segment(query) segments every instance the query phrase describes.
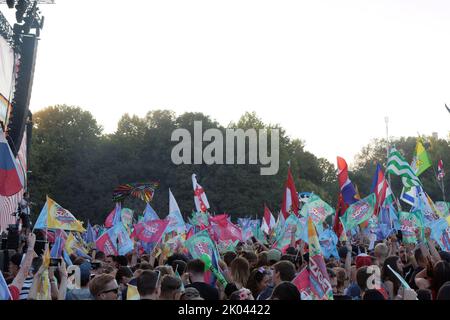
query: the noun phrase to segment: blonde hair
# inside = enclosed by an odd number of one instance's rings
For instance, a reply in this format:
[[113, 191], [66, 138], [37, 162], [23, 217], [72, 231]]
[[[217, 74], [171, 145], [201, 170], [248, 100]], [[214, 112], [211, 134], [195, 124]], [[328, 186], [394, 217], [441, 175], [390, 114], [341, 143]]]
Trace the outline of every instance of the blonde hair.
[[242, 257], [238, 257], [231, 262], [230, 269], [230, 273], [232, 278], [237, 286], [239, 285], [243, 287], [245, 287], [247, 284], [248, 279], [250, 275], [249, 263], [246, 259]]

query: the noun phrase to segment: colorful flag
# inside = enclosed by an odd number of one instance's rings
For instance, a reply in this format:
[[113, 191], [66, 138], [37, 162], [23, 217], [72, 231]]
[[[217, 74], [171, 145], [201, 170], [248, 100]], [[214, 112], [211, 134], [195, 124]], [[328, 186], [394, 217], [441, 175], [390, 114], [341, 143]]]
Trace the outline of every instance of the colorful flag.
[[70, 212], [62, 207], [53, 200], [47, 196], [47, 200], [46, 203], [41, 211], [39, 216], [33, 229], [58, 229], [81, 232], [85, 232], [86, 231], [83, 227], [81, 222], [76, 219]]
[[170, 232], [174, 231], [178, 233], [184, 233], [186, 230], [185, 222], [184, 221], [177, 203], [170, 189], [169, 190], [169, 214], [166, 218], [169, 222], [169, 224], [166, 230], [166, 233], [170, 233]]
[[309, 201], [304, 204], [300, 212], [300, 214], [304, 217], [310, 216], [316, 226], [320, 225], [320, 229], [322, 224], [328, 216], [333, 215], [335, 211], [329, 204], [324, 201], [316, 194], [312, 194], [309, 199]]
[[333, 293], [332, 288], [325, 263], [324, 258], [323, 258], [319, 241], [312, 218], [308, 216], [308, 227], [309, 249], [309, 256], [310, 286], [311, 292], [313, 296], [316, 300], [333, 300]]
[[142, 222], [134, 225], [134, 230], [131, 235], [131, 239], [136, 237], [140, 240], [145, 243], [158, 243], [161, 239], [168, 225], [168, 220], [154, 220], [152, 221]]
[[194, 200], [197, 212], [206, 212], [210, 207], [205, 193], [203, 188], [197, 183], [196, 175], [192, 173], [192, 179], [194, 194]]
[[143, 221], [146, 222], [155, 220], [159, 220], [160, 219], [156, 212], [154, 210], [148, 202], [146, 205], [146, 207], [144, 213]]
[[237, 241], [242, 241], [242, 230], [238, 227], [229, 221], [227, 214], [223, 214], [214, 217], [210, 219], [210, 223], [216, 239], [221, 241], [225, 241], [229, 240], [234, 241], [239, 240]]
[[133, 221], [133, 217], [134, 213], [133, 210], [132, 210], [128, 208], [122, 208], [121, 213], [121, 221], [124, 226], [125, 226], [126, 230], [130, 233], [131, 228]]
[[116, 202], [115, 208], [113, 209], [107, 217], [105, 221], [105, 227], [109, 228], [111, 227], [119, 221], [120, 221], [121, 215], [121, 204], [120, 202]]
[[289, 166], [288, 171], [288, 175], [286, 183], [285, 183], [283, 199], [282, 204], [282, 212], [286, 220], [288, 217], [290, 212], [292, 212], [296, 215], [298, 215], [299, 207], [299, 203], [298, 194], [296, 190], [294, 180]]
[[445, 174], [444, 170], [443, 161], [441, 160], [439, 160], [438, 165], [437, 171], [438, 170], [437, 178], [439, 181], [444, 179]]
[[425, 149], [420, 140], [418, 140], [416, 145], [415, 154], [412, 162], [411, 167], [417, 176], [419, 176], [427, 169], [432, 165], [428, 155]]
[[421, 186], [421, 182], [409, 164], [399, 152], [394, 147], [390, 150], [388, 161], [387, 168], [386, 172], [399, 176], [402, 178], [403, 185], [408, 188], [416, 186]]
[[298, 289], [300, 291], [302, 298], [302, 300], [306, 300], [304, 298], [305, 296], [309, 297], [311, 296], [310, 287], [310, 274], [307, 268], [304, 268], [294, 279], [292, 282]]
[[421, 213], [417, 211], [412, 212], [400, 212], [399, 215], [400, 225], [400, 229], [402, 232], [402, 241], [407, 244], [412, 243], [417, 243], [416, 232], [419, 229], [423, 238], [423, 217]]
[[430, 224], [431, 234], [431, 238], [435, 240], [439, 245], [443, 251], [445, 251], [450, 252], [450, 228], [449, 223], [446, 219], [442, 218]]
[[96, 242], [96, 247], [107, 255], [124, 255], [133, 250], [134, 245], [127, 232], [124, 226], [120, 223], [115, 225], [98, 238]]
[[438, 211], [439, 210], [445, 218], [447, 216], [450, 214], [450, 202], [438, 201], [434, 203]]
[[331, 230], [329, 229], [325, 229], [324, 231], [320, 233], [319, 237], [319, 241], [322, 253], [323, 253], [324, 258], [329, 259], [333, 255], [336, 259], [340, 259], [336, 246], [338, 242], [338, 238], [335, 233]]
[[268, 205], [264, 205], [264, 217], [263, 217], [261, 229], [267, 234], [269, 234], [271, 230], [275, 227], [276, 222], [274, 217], [267, 206]]
[[19, 170], [19, 167], [6, 139], [5, 134], [1, 128], [0, 131], [0, 196], [11, 196], [17, 193], [23, 189], [24, 183], [24, 175], [23, 170]]
[[126, 300], [140, 300], [140, 295], [137, 289], [137, 287], [130, 284], [127, 284], [127, 295]]
[[358, 225], [370, 219], [373, 214], [376, 200], [376, 197], [374, 193], [371, 193], [370, 195], [363, 199], [349, 206], [345, 213], [343, 217], [340, 218], [345, 230], [349, 231]]
[[12, 297], [11, 296], [10, 291], [6, 282], [3, 275], [2, 271], [0, 269], [0, 300], [11, 300]]
[[349, 205], [354, 203], [358, 200], [354, 197], [356, 196], [356, 192], [348, 174], [348, 167], [346, 162], [343, 158], [339, 157], [337, 157], [338, 175], [338, 179], [339, 187], [345, 203]]
[[376, 203], [374, 213], [374, 215], [378, 215], [380, 208], [384, 202], [385, 200], [387, 191], [389, 186], [388, 187], [388, 182], [385, 177], [380, 165], [381, 164], [377, 164], [375, 175], [374, 175], [371, 189], [370, 193], [375, 193], [376, 197]]
[[65, 242], [66, 240], [60, 235], [56, 237], [55, 242], [50, 252], [50, 257], [56, 259], [58, 259], [62, 257], [62, 254], [65, 247]]

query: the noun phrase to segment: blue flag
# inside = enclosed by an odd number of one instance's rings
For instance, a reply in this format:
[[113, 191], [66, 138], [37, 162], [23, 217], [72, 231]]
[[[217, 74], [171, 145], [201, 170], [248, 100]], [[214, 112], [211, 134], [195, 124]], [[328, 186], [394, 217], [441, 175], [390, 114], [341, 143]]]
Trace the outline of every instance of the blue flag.
[[336, 246], [338, 242], [338, 238], [335, 233], [331, 230], [329, 229], [325, 229], [319, 236], [319, 241], [322, 252], [324, 258], [329, 259], [333, 255], [336, 259], [340, 259]]
[[430, 224], [429, 226], [431, 230], [431, 238], [435, 240], [439, 245], [443, 251], [450, 251], [450, 227], [446, 219], [442, 218], [440, 219], [435, 221], [431, 223]]
[[11, 295], [7, 284], [3, 276], [2, 270], [1, 272], [0, 270], [0, 300], [9, 300], [11, 299]]
[[150, 205], [151, 204], [147, 203], [146, 206], [144, 213], [144, 222], [156, 220], [158, 220], [160, 219], [156, 212], [154, 210]]
[[88, 225], [86, 234], [86, 238], [85, 240], [87, 244], [89, 244], [94, 243], [95, 245], [96, 237], [95, 232], [91, 224], [88, 221]]

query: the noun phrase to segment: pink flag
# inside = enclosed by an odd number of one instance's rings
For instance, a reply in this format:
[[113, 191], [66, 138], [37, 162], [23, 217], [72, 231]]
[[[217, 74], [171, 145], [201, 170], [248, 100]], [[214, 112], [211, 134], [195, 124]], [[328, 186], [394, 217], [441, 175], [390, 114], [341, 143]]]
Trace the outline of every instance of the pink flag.
[[107, 255], [112, 255], [117, 256], [118, 254], [116, 244], [114, 244], [110, 237], [108, 232], [106, 232], [96, 240], [96, 246], [98, 250], [102, 251]]
[[310, 276], [309, 272], [306, 267], [305, 269], [298, 274], [292, 282], [298, 289], [302, 295], [306, 295], [309, 296], [310, 294]]
[[131, 233], [131, 238], [137, 237], [137, 238], [145, 243], [156, 243], [160, 241], [164, 232], [170, 222], [166, 220], [154, 220], [152, 221], [142, 222], [134, 225], [134, 230], [132, 234]]

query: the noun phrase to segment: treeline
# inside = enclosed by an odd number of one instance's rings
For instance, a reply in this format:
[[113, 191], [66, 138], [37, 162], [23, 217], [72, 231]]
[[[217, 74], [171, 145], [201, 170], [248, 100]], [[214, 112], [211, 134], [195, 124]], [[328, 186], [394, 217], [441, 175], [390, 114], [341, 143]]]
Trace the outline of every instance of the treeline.
[[[48, 195], [79, 218], [101, 224], [114, 206], [112, 200], [113, 189], [121, 184], [139, 182], [158, 181], [160, 185], [151, 204], [162, 218], [168, 214], [168, 188], [170, 187], [185, 218], [194, 208], [191, 174], [196, 172], [198, 181], [205, 188], [213, 213], [229, 213], [234, 218], [248, 216], [262, 216], [265, 202], [273, 212], [278, 212], [282, 201], [283, 187], [287, 174], [289, 160], [298, 191], [314, 192], [334, 206], [337, 200], [338, 188], [335, 164], [323, 158], [319, 158], [304, 149], [304, 141], [289, 137], [280, 125], [263, 123], [255, 113], [245, 113], [237, 122], [229, 124], [228, 128], [250, 129], [276, 128], [280, 130], [280, 154], [278, 174], [271, 176], [260, 175], [260, 165], [220, 165], [192, 164], [174, 165], [171, 159], [172, 148], [179, 142], [171, 140], [172, 132], [178, 128], [188, 129], [193, 136], [194, 121], [202, 121], [203, 130], [216, 127], [223, 132], [227, 129], [203, 113], [184, 113], [178, 116], [170, 110], [150, 110], [144, 118], [124, 114], [119, 122], [116, 132], [112, 134], [104, 134], [92, 114], [77, 107], [58, 105], [49, 107], [33, 114], [34, 126], [32, 136], [29, 164], [29, 189], [33, 205], [32, 212], [34, 219], [38, 215]], [[350, 174], [350, 178], [357, 186], [362, 197], [368, 194], [377, 162], [386, 165], [386, 140], [374, 140], [361, 151]], [[435, 166], [439, 158], [450, 166], [450, 139], [436, 139], [428, 136], [426, 147]], [[420, 176], [426, 190], [433, 199], [441, 201], [442, 195], [431, 168]], [[408, 137], [392, 141], [410, 162], [414, 152], [416, 137]], [[141, 200], [127, 199], [124, 205], [141, 213], [145, 205]], [[393, 190], [398, 196], [401, 189], [400, 178], [392, 177]], [[450, 189], [449, 173], [445, 178], [446, 191]], [[211, 143], [204, 142], [203, 147]]]

